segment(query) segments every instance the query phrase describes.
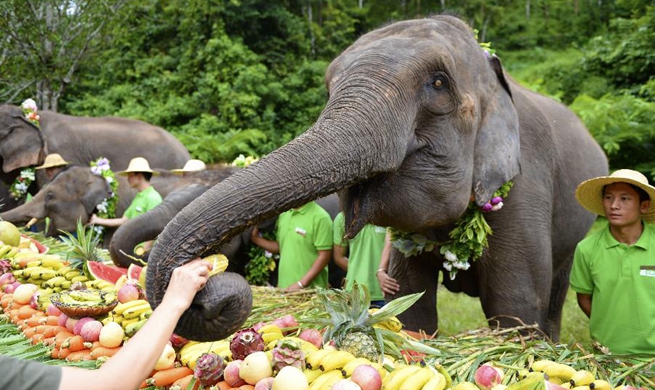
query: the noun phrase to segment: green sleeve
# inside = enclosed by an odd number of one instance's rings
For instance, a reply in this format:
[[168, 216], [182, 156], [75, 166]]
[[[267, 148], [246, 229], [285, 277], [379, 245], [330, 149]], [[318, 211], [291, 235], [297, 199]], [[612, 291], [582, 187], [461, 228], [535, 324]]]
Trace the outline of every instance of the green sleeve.
[[578, 244], [575, 251], [573, 264], [570, 277], [570, 286], [575, 292], [585, 294], [592, 294], [594, 287], [591, 271], [587, 258]]
[[314, 238], [314, 245], [317, 250], [331, 250], [333, 245], [332, 244], [333, 237], [332, 226], [332, 221], [327, 213], [326, 214], [318, 217], [316, 230], [316, 234]]
[[345, 217], [342, 211], [335, 218], [333, 225], [333, 244], [344, 247], [348, 247], [348, 240], [344, 240], [343, 237], [345, 233]]

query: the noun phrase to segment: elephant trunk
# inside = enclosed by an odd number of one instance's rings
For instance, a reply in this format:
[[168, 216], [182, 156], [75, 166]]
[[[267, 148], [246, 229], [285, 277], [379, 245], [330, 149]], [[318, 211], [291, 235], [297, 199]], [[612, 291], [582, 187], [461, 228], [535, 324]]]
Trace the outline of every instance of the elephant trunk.
[[[332, 120], [325, 110], [315, 126], [295, 140], [275, 151], [265, 158], [213, 187], [180, 212], [163, 231], [149, 259], [147, 275], [147, 291], [149, 300], [154, 308], [161, 303], [173, 269], [224, 243], [247, 227], [318, 198], [332, 193], [380, 173], [395, 170], [402, 161], [404, 150], [400, 153], [391, 144], [400, 141], [378, 130], [382, 126], [389, 128], [389, 122], [380, 123], [390, 118], [353, 118], [357, 111], [349, 109], [350, 118], [340, 121]], [[196, 295], [194, 302], [179, 321], [176, 332], [186, 337], [198, 340], [214, 340], [224, 338], [238, 329], [249, 316], [252, 302], [251, 290], [244, 278], [234, 274], [212, 276], [205, 288]]]
[[0, 219], [14, 223], [21, 223], [30, 221], [33, 218], [40, 220], [44, 219], [47, 215], [44, 205], [44, 194], [38, 193], [32, 200], [19, 206], [2, 213], [0, 213]]
[[162, 203], [146, 213], [128, 221], [116, 230], [109, 245], [109, 250], [112, 260], [117, 266], [124, 267], [129, 267], [129, 265], [135, 263], [129, 256], [135, 257], [134, 249], [137, 245], [143, 242], [156, 239], [165, 227], [176, 214], [193, 200], [204, 193], [209, 187], [198, 184], [193, 184], [182, 189], [172, 192], [164, 199]]

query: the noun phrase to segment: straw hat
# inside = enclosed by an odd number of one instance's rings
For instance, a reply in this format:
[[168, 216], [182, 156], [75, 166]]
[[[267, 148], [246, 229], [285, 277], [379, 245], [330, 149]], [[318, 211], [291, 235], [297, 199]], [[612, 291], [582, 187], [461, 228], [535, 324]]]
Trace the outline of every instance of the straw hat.
[[64, 166], [68, 165], [69, 163], [63, 159], [61, 155], [56, 153], [54, 153], [46, 156], [45, 160], [43, 165], [34, 168], [37, 169], [42, 169], [55, 167]]
[[182, 174], [186, 172], [193, 172], [202, 171], [206, 169], [206, 166], [204, 162], [200, 160], [196, 159], [191, 159], [186, 162], [186, 163], [182, 169], [175, 169], [171, 170], [172, 173], [177, 174]]
[[154, 176], [159, 175], [159, 172], [153, 171], [150, 167], [148, 162], [145, 158], [141, 157], [134, 157], [130, 162], [127, 169], [124, 171], [118, 172], [118, 175], [125, 176], [132, 172], [145, 172], [152, 173]]
[[648, 179], [641, 173], [630, 169], [622, 169], [614, 172], [609, 176], [603, 176], [590, 179], [583, 182], [577, 187], [575, 195], [579, 203], [586, 209], [596, 214], [604, 215], [603, 200], [603, 187], [609, 184], [622, 182], [634, 185], [644, 190], [651, 197], [651, 203], [648, 211], [642, 214], [642, 219], [648, 221], [655, 221], [655, 188], [648, 183]]

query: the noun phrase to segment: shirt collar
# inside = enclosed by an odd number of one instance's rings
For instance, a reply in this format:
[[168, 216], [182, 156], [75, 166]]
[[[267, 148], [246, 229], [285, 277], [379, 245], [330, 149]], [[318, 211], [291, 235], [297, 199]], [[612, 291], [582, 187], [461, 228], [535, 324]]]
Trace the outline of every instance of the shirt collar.
[[309, 202], [299, 208], [295, 209], [292, 209], [294, 213], [299, 213], [304, 215], [311, 206], [309, 205], [314, 202]]
[[[651, 227], [648, 223], [642, 222], [644, 228], [641, 235], [638, 240], [633, 246], [635, 246], [648, 251], [648, 238]], [[609, 223], [605, 230], [605, 236], [606, 248], [611, 248], [620, 245], [626, 245], [619, 242], [614, 237], [611, 233]]]

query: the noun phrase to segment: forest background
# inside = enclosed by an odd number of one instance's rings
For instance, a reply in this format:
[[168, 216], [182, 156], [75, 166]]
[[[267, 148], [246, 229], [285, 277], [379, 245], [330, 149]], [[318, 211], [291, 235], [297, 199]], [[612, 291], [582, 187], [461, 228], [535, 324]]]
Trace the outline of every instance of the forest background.
[[609, 156], [611, 168], [636, 168], [652, 178], [655, 173], [653, 142], [655, 135], [655, 1], [629, 0], [221, 0], [4, 0], [0, 5], [0, 102], [18, 104], [28, 98], [35, 98], [39, 107], [73, 115], [133, 117], [162, 127], [176, 135], [195, 157], [211, 163], [230, 161], [240, 154], [263, 156], [304, 132], [318, 117], [327, 99], [323, 76], [329, 62], [364, 33], [394, 21], [446, 12], [458, 14], [479, 32], [480, 42], [490, 42], [511, 76], [533, 90], [555, 98], [572, 108], [582, 119]]

